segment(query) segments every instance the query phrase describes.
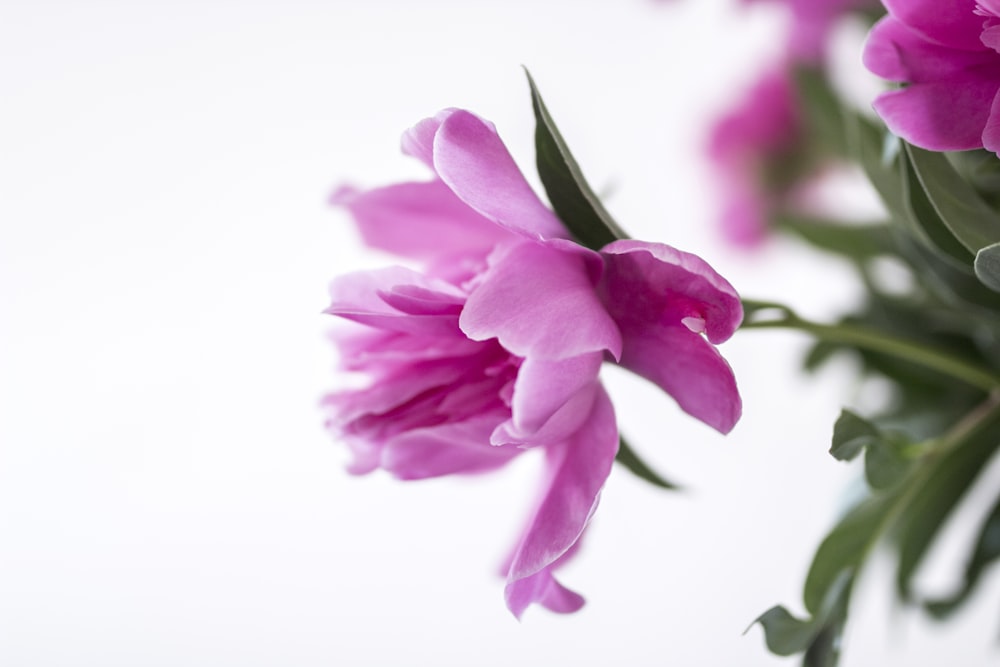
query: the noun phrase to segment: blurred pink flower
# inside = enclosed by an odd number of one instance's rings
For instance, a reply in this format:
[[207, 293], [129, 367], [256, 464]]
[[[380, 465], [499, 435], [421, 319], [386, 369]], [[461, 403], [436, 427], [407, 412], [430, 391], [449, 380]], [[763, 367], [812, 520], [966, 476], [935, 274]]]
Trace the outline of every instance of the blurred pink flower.
[[767, 70], [735, 107], [719, 119], [709, 132], [708, 155], [714, 166], [722, 202], [721, 229], [724, 237], [736, 246], [753, 246], [766, 237], [770, 217], [788, 187], [788, 162], [801, 138], [802, 122], [789, 69], [784, 65]]
[[889, 13], [873, 27], [864, 50], [863, 62], [872, 72], [891, 81], [906, 83], [904, 87], [884, 93], [875, 100], [874, 107], [891, 131], [917, 146], [936, 151], [966, 150], [984, 147], [997, 153], [1000, 146], [1000, 0], [954, 0], [947, 2], [928, 0], [883, 0]]
[[367, 387], [333, 392], [324, 398], [330, 431], [349, 445], [354, 458], [349, 470], [359, 474], [382, 468], [403, 480], [488, 471], [533, 447], [543, 447], [547, 472], [541, 493], [507, 566], [506, 604], [517, 617], [534, 601], [558, 613], [578, 610], [584, 599], [557, 583], [551, 572], [572, 554], [594, 510], [619, 445], [613, 406], [597, 378], [602, 361], [614, 361], [662, 387], [690, 414], [722, 432], [729, 432], [740, 415], [741, 406], [732, 371], [713, 345], [728, 339], [742, 319], [741, 304], [733, 288], [701, 259], [665, 245], [622, 240], [595, 252], [572, 242], [560, 221], [536, 196], [491, 125], [469, 112], [451, 109], [423, 121], [403, 135], [403, 150], [434, 170], [434, 180], [398, 184], [363, 192], [343, 187], [333, 199], [351, 213], [367, 244], [419, 263], [420, 271], [399, 267], [342, 276], [332, 283], [330, 313], [355, 323], [354, 329], [335, 334], [343, 368], [365, 375]]

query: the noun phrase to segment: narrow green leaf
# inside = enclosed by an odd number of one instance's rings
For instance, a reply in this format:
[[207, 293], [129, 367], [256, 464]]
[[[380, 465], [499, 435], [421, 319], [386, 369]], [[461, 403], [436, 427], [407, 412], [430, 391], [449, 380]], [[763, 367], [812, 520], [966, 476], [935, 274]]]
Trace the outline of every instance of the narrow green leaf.
[[914, 481], [920, 485], [912, 489], [894, 529], [899, 551], [899, 559], [896, 580], [898, 594], [904, 600], [911, 600], [913, 577], [928, 548], [949, 515], [970, 487], [989, 459], [1000, 446], [1000, 428], [994, 423], [990, 428], [973, 433], [958, 445], [933, 458], [923, 462], [920, 480]]
[[945, 618], [955, 611], [964, 603], [979, 581], [986, 568], [1000, 558], [1000, 497], [998, 497], [991, 512], [982, 525], [974, 550], [966, 566], [963, 584], [957, 592], [948, 598], [927, 603], [926, 607], [931, 614], [939, 618]]
[[975, 190], [956, 170], [943, 153], [929, 151], [904, 143], [904, 147], [914, 171], [928, 198], [943, 223], [971, 254], [987, 246], [1000, 242], [1000, 216], [983, 201]]
[[824, 220], [782, 215], [775, 222], [777, 227], [791, 232], [818, 249], [844, 256], [855, 262], [866, 260], [892, 251], [893, 246], [890, 229], [884, 224], [849, 224], [839, 221], [830, 222]]
[[886, 135], [879, 127], [860, 114], [854, 113], [846, 117], [847, 138], [853, 158], [860, 164], [893, 218], [897, 220], [903, 220], [909, 216], [905, 200], [905, 189], [896, 154], [889, 154], [886, 150], [886, 141], [899, 141], [890, 135]]
[[627, 237], [605, 208], [587, 182], [547, 109], [532, 77], [526, 68], [536, 123], [535, 139], [537, 168], [541, 180], [553, 209], [575, 238], [583, 245], [594, 250], [598, 250], [612, 241]]
[[620, 437], [619, 448], [615, 458], [618, 462], [635, 475], [644, 480], [658, 487], [669, 490], [678, 490], [680, 487], [669, 481], [657, 473], [642, 460], [629, 445], [623, 437]]
[[843, 409], [834, 426], [833, 440], [830, 452], [836, 459], [844, 461], [851, 460], [856, 457], [861, 450], [880, 437], [879, 430], [872, 424], [848, 409]]
[[811, 139], [817, 142], [824, 150], [835, 153], [843, 153], [846, 145], [845, 136], [845, 113], [839, 98], [830, 86], [823, 70], [813, 67], [797, 67], [793, 73], [799, 107], [804, 112], [805, 122]]
[[815, 555], [806, 579], [803, 598], [807, 609], [814, 615], [820, 612], [822, 604], [841, 577], [857, 571], [873, 544], [879, 539], [883, 522], [892, 505], [890, 496], [876, 496], [863, 501], [846, 514], [822, 542]]
[[945, 224], [929, 199], [909, 157], [909, 153], [905, 151], [900, 156], [900, 162], [903, 175], [904, 190], [908, 215], [904, 220], [913, 234], [931, 248], [937, 250], [941, 256], [950, 258], [961, 266], [970, 266], [973, 258], [972, 252], [956, 238], [954, 234]]

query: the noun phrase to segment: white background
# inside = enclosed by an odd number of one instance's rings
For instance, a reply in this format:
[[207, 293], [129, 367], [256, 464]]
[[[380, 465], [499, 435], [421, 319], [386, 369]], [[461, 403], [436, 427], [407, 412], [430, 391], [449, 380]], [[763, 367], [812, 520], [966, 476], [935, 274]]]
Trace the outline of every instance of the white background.
[[[371, 186], [425, 174], [397, 151], [403, 129], [445, 106], [464, 106], [492, 120], [532, 180], [531, 110], [521, 65], [529, 66], [590, 179], [631, 234], [700, 253], [749, 297], [782, 299], [819, 318], [847, 309], [858, 291], [842, 267], [782, 241], [745, 255], [724, 248], [714, 230], [712, 181], [699, 155], [709, 116], [724, 107], [778, 49], [780, 16], [767, 8], [748, 11], [708, 1], [306, 2], [68, 2], [0, 1], [0, 664], [14, 667], [78, 665], [326, 666], [331, 665], [777, 665], [797, 662], [768, 655], [752, 619], [776, 602], [800, 611], [801, 583], [813, 549], [845, 500], [857, 472], [826, 455], [831, 425], [842, 404], [864, 403], [849, 360], [810, 379], [797, 374], [804, 341], [793, 334], [746, 332], [724, 346], [745, 394], [745, 419], [727, 439], [682, 415], [669, 399], [611, 369], [607, 374], [624, 431], [649, 460], [688, 488], [681, 494], [659, 492], [616, 468], [581, 554], [561, 578], [589, 599], [584, 611], [564, 618], [533, 608], [519, 624], [505, 611], [497, 568], [532, 496], [537, 460], [529, 455], [496, 476], [403, 484], [380, 474], [354, 479], [342, 471], [347, 454], [323, 432], [317, 400], [334, 382], [325, 332], [326, 282], [337, 273], [386, 261], [362, 250], [345, 216], [324, 203], [335, 184]], [[997, 617], [995, 584], [947, 633], [893, 607], [886, 568], [875, 567], [857, 601], [843, 665], [991, 665]], [[845, 34], [849, 77], [860, 33]]]

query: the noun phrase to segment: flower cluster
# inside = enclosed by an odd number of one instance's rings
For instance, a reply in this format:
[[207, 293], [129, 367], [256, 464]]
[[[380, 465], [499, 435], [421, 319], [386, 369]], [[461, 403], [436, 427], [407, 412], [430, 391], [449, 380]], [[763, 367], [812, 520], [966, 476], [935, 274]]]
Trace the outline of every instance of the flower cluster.
[[597, 378], [602, 362], [614, 362], [650, 380], [672, 396], [684, 411], [722, 432], [728, 432], [740, 417], [741, 405], [732, 370], [713, 346], [729, 338], [742, 319], [742, 307], [734, 288], [700, 258], [662, 244], [619, 239], [596, 252], [575, 243], [560, 220], [537, 198], [491, 124], [464, 110], [448, 109], [417, 124], [403, 136], [402, 149], [431, 168], [433, 180], [397, 184], [368, 191], [340, 188], [333, 200], [351, 214], [367, 244], [416, 264], [341, 276], [332, 282], [330, 313], [356, 324], [335, 334], [343, 368], [367, 377], [367, 387], [333, 392], [324, 398], [329, 430], [353, 451], [352, 472], [362, 474], [381, 468], [404, 480], [487, 471], [500, 467], [527, 449], [543, 447], [547, 472], [542, 490], [507, 567], [506, 601], [515, 616], [535, 602], [557, 612], [576, 611], [584, 600], [555, 581], [553, 571], [572, 554], [594, 510], [620, 444], [612, 403]]

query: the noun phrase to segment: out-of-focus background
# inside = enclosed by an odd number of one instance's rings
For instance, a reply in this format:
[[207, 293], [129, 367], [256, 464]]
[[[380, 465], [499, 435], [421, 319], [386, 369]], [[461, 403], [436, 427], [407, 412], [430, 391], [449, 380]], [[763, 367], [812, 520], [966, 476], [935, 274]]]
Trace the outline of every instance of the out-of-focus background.
[[[856, 384], [849, 359], [809, 379], [797, 371], [806, 341], [792, 333], [746, 332], [723, 346], [745, 394], [745, 417], [726, 438], [684, 416], [667, 397], [611, 368], [606, 374], [625, 434], [649, 461], [686, 490], [662, 493], [616, 468], [581, 553], [561, 578], [589, 599], [584, 611], [566, 618], [533, 608], [519, 624], [505, 610], [497, 569], [531, 500], [539, 460], [527, 455], [499, 475], [403, 484], [380, 474], [355, 479], [343, 472], [347, 452], [324, 433], [317, 401], [333, 385], [333, 354], [325, 341], [326, 282], [335, 274], [387, 261], [363, 250], [346, 217], [324, 202], [337, 183], [371, 186], [424, 175], [421, 165], [398, 154], [402, 130], [445, 106], [466, 107], [492, 120], [533, 182], [532, 116], [522, 65], [529, 66], [583, 168], [620, 222], [636, 237], [665, 242], [704, 256], [747, 297], [782, 300], [823, 319], [848, 309], [858, 293], [846, 269], [790, 242], [776, 240], [749, 254], [726, 248], [715, 229], [716, 194], [701, 153], [708, 124], [780, 49], [782, 14], [770, 4], [747, 9], [724, 2], [569, 1], [165, 2], [0, 1], [0, 664], [15, 667], [97, 665], [315, 666], [336, 665], [788, 665], [767, 653], [753, 619], [776, 602], [800, 611], [801, 584], [814, 547], [852, 492], [856, 471], [826, 454], [832, 425], [841, 405], [860, 403], [873, 388]], [[986, 665], [995, 662], [995, 584], [945, 631], [893, 605], [887, 571], [876, 563], [857, 598], [843, 665]], [[848, 25], [836, 37], [846, 79], [870, 90], [855, 55], [864, 31]], [[951, 585], [954, 554], [941, 553], [925, 578], [930, 587]]]

